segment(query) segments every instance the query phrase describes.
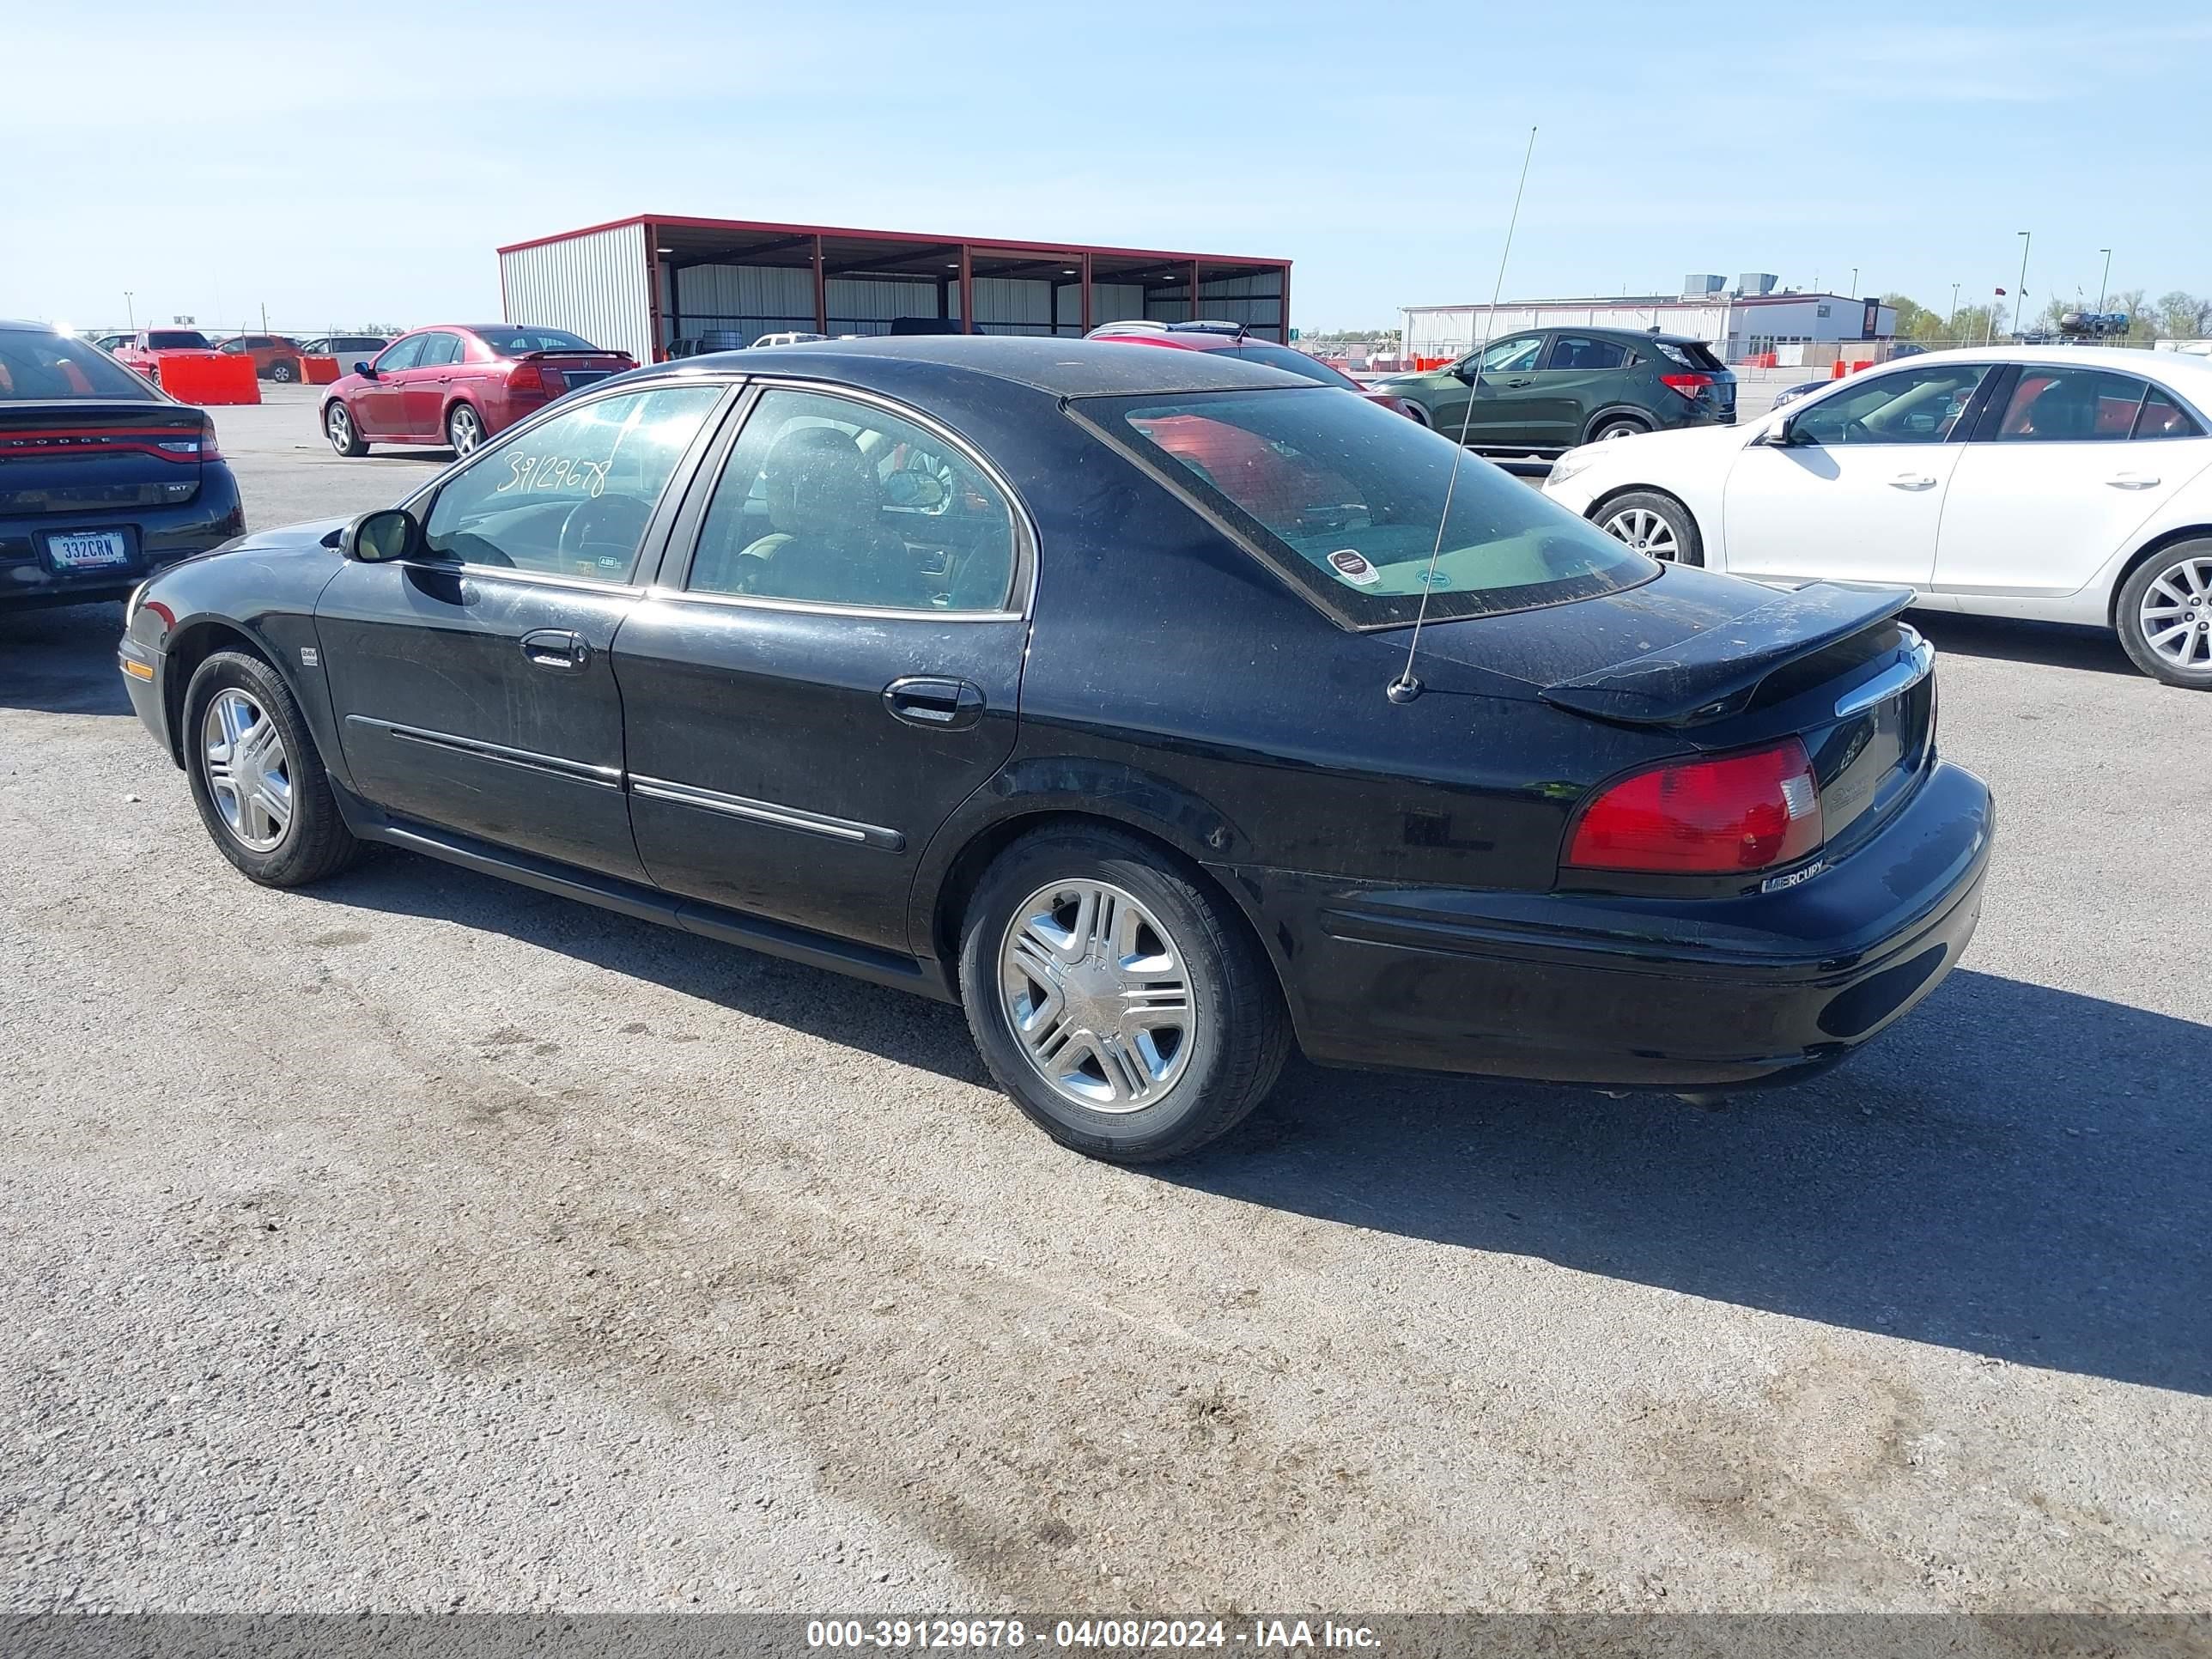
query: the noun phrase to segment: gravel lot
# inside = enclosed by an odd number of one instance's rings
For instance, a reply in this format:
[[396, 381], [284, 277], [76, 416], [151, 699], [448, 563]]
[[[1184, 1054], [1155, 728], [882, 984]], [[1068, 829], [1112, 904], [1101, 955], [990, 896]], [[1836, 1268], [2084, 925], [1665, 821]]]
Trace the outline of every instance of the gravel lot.
[[[1818, 1083], [1725, 1108], [1293, 1067], [1273, 1105], [1198, 1162], [1140, 1175], [1058, 1152], [988, 1086], [956, 1012], [392, 854], [306, 894], [254, 889], [206, 843], [180, 777], [131, 718], [112, 661], [117, 606], [0, 617], [0, 1056], [9, 1084], [0, 1155], [0, 1606], [14, 1608], [884, 1608], [2203, 1609], [2212, 1605], [2212, 1159], [2205, 1120], [2212, 971], [2201, 889], [2212, 831], [2212, 700], [2156, 687], [2099, 637], [1937, 617], [1945, 746], [1999, 790], [2003, 834], [1969, 963], [1905, 1025]], [[393, 500], [443, 457], [337, 461], [301, 394], [219, 419], [257, 525]]]

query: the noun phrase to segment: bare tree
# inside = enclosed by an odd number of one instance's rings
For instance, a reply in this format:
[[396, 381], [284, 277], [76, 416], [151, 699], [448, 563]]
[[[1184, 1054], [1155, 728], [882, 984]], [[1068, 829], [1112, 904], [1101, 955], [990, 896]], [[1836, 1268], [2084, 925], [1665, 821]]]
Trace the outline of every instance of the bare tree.
[[2212, 299], [2177, 289], [2162, 295], [2158, 302], [2158, 321], [2162, 334], [2177, 339], [2195, 339], [2212, 334]]

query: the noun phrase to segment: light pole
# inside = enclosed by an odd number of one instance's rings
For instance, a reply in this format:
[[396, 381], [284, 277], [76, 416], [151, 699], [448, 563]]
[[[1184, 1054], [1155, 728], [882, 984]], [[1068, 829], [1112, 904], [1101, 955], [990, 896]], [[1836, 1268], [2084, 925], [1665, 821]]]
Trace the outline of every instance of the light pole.
[[2017, 234], [2024, 240], [2020, 278], [2015, 297], [2015, 338], [2024, 334], [2025, 303], [2027, 294], [2025, 287], [2025, 275], [2027, 265], [2029, 250], [2032, 246], [2032, 235], [2029, 231], [2024, 230]]
[[127, 324], [131, 331], [135, 333], [135, 318], [134, 291], [125, 289]]
[[1856, 299], [1858, 283], [1858, 275], [1859, 268], [1852, 267], [1849, 297]]
[[2100, 294], [2097, 309], [2100, 318], [2104, 313], [2108, 295], [2110, 266], [2112, 250], [2107, 248], [2099, 250], [2104, 256], [2105, 261], [2100, 283]]
[[1952, 298], [1949, 313], [1947, 319], [1947, 330], [1955, 332], [1957, 328], [1957, 320], [1959, 313], [1957, 301], [1960, 283], [1954, 282], [1952, 288]]

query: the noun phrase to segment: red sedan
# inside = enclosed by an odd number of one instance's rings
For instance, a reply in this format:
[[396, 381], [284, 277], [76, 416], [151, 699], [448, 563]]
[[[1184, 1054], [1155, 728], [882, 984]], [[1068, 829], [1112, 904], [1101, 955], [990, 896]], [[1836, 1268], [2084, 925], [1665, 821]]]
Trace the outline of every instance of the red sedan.
[[461, 455], [568, 392], [637, 366], [627, 353], [603, 350], [574, 335], [556, 329], [501, 324], [434, 326], [414, 331], [394, 340], [360, 372], [346, 374], [329, 386], [322, 407], [323, 430], [337, 454], [363, 456], [370, 444], [445, 445]]
[[1286, 371], [1320, 384], [1350, 390], [1409, 418], [1421, 419], [1407, 399], [1366, 387], [1336, 368], [1293, 348], [1253, 337], [1244, 325], [1233, 323], [1206, 321], [1168, 324], [1133, 320], [1101, 325], [1086, 337], [1221, 353]]

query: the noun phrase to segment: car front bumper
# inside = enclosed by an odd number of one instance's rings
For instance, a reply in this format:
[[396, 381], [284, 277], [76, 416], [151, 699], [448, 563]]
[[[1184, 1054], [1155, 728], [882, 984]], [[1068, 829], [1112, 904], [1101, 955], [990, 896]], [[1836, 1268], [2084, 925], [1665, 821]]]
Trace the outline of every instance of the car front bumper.
[[1782, 891], [1715, 900], [1362, 887], [1279, 872], [1222, 872], [1258, 902], [1261, 930], [1278, 943], [1303, 1048], [1322, 1063], [1474, 1074], [1607, 1087], [1695, 1090], [1789, 1080], [1832, 1063], [1910, 1011], [1958, 963], [1977, 923], [1996, 820], [1988, 788], [1965, 769], [1939, 763], [1889, 823], [1831, 868]]

